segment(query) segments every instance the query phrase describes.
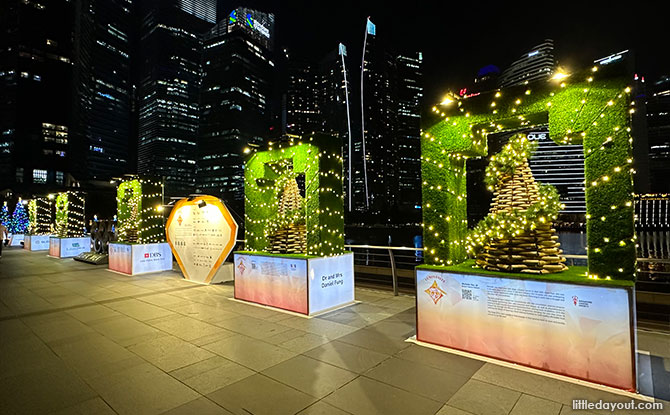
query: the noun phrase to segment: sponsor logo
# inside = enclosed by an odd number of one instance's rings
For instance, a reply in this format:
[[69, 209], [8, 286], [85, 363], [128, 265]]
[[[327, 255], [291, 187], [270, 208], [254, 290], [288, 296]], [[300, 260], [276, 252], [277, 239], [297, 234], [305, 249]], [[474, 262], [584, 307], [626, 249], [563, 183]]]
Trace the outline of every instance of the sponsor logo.
[[438, 285], [436, 280], [434, 280], [432, 285], [427, 289], [425, 291], [430, 297], [434, 302], [436, 305], [446, 293], [446, 292], [441, 289]]
[[573, 296], [572, 299], [573, 301], [573, 305], [576, 306], [577, 306], [578, 302], [578, 296]]
[[183, 219], [181, 215], [179, 215], [177, 219], [178, 224], [181, 225], [183, 221]]
[[162, 253], [158, 252], [152, 252], [150, 253], [145, 253], [144, 256], [145, 259], [150, 258], [160, 258], [162, 257]]
[[76, 248], [80, 247], [80, 244], [78, 243], [72, 243], [71, 246], [72, 248]]

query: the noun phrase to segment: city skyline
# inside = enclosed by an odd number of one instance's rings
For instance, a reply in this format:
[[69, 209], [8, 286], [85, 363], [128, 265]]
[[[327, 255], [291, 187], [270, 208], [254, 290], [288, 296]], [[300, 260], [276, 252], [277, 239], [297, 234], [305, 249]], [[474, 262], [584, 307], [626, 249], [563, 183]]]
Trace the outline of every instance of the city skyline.
[[410, 7], [403, 3], [394, 4], [378, 1], [325, 3], [321, 2], [252, 0], [243, 2], [219, 1], [219, 7], [229, 8], [238, 3], [267, 12], [273, 12], [277, 17], [277, 44], [282, 47], [290, 46], [296, 54], [303, 54], [315, 49], [323, 55], [342, 41], [353, 56], [360, 56], [367, 16], [379, 28], [378, 37], [384, 37], [400, 52], [419, 50], [424, 53], [424, 74], [426, 85], [426, 106], [434, 104], [449, 90], [456, 91], [471, 83], [480, 68], [490, 64], [505, 68], [527, 49], [547, 39], [554, 39], [555, 56], [560, 66], [575, 70], [588, 65], [596, 59], [627, 49], [634, 52], [639, 75], [654, 79], [670, 72], [670, 55], [663, 53], [667, 36], [663, 31], [662, 13], [650, 6], [634, 7], [610, 4], [605, 7], [573, 2], [564, 2], [547, 11], [534, 6], [518, 6], [500, 3], [473, 8], [470, 3], [450, 4], [448, 8], [436, 3], [425, 3]]

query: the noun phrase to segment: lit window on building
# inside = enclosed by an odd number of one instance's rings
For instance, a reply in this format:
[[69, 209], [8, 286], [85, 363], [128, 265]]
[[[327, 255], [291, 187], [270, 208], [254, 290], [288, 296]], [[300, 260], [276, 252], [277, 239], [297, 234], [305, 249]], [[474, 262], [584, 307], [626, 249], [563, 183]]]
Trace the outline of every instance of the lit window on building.
[[34, 169], [33, 172], [33, 183], [47, 183], [47, 170]]
[[57, 171], [56, 174], [56, 183], [60, 185], [63, 185], [64, 183], [64, 173], [60, 171]]
[[68, 144], [68, 129], [66, 126], [58, 125], [47, 123], [42, 123], [42, 130], [43, 138], [45, 142], [54, 142], [60, 144]]
[[16, 168], [16, 182], [19, 183], [23, 183], [24, 179], [24, 169], [22, 168]]

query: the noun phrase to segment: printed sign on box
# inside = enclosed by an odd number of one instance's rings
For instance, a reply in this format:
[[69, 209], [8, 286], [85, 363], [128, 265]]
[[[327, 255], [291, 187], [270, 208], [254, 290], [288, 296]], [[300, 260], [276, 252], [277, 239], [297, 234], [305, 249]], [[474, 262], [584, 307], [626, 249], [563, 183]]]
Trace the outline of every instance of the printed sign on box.
[[308, 263], [309, 269], [309, 306], [310, 314], [316, 313], [343, 304], [354, 302], [354, 283], [353, 254], [346, 254], [338, 256], [309, 259]]
[[492, 357], [560, 374], [629, 390], [635, 390], [634, 340], [631, 335], [630, 293], [628, 289], [552, 282], [417, 270], [417, 340]]
[[234, 290], [235, 298], [275, 307], [308, 315], [307, 290], [307, 259], [264, 256], [258, 255], [235, 255], [235, 283]]
[[48, 250], [50, 247], [50, 235], [26, 235], [24, 241], [24, 249], [31, 251]]
[[172, 269], [172, 256], [169, 245], [165, 243], [139, 244], [115, 243], [109, 243], [109, 269], [131, 275], [153, 272], [160, 272]]
[[353, 254], [305, 259], [288, 257], [241, 254], [235, 254], [235, 281], [234, 292], [235, 298], [275, 307], [304, 314], [313, 314], [339, 306], [354, 302]]

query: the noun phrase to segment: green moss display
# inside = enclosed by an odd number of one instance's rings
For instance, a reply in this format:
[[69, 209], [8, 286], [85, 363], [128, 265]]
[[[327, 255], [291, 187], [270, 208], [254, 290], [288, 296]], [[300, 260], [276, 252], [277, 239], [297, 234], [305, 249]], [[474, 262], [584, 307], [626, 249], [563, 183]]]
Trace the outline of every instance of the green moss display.
[[150, 243], [165, 242], [165, 236], [162, 211], [162, 184], [160, 180], [146, 177], [130, 178], [120, 183], [117, 190], [117, 203], [118, 241], [123, 242], [134, 242], [143, 244]]
[[76, 237], [80, 237], [86, 233], [84, 214], [85, 210], [85, 194], [81, 192], [68, 191], [57, 194], [55, 204], [55, 230], [56, 236], [63, 238]]
[[467, 274], [481, 275], [502, 276], [520, 279], [525, 279], [545, 281], [564, 282], [575, 283], [587, 285], [605, 285], [615, 287], [630, 287], [634, 286], [634, 281], [628, 280], [617, 280], [615, 279], [607, 280], [587, 278], [588, 271], [587, 267], [571, 265], [567, 271], [556, 274], [537, 275], [485, 270], [475, 266], [475, 260], [469, 259], [464, 262], [457, 264], [448, 266], [422, 265], [417, 267], [418, 270], [428, 270], [443, 271]]
[[[279, 196], [286, 181], [304, 173], [305, 186], [304, 215], [307, 231], [307, 255], [321, 256], [338, 255], [344, 252], [344, 226], [341, 146], [336, 138], [322, 134], [316, 134], [303, 140], [295, 139], [286, 147], [257, 152], [250, 157], [245, 166], [245, 228], [246, 246], [249, 251], [266, 251], [269, 246], [269, 235], [289, 219], [278, 215]], [[302, 211], [293, 213], [303, 215]]]
[[452, 265], [466, 260], [467, 206], [465, 162], [468, 158], [488, 156], [487, 134], [525, 128], [549, 123], [549, 137], [559, 144], [583, 144], [585, 155], [585, 165], [589, 275], [592, 279], [634, 279], [635, 245], [632, 198], [632, 138], [630, 132], [630, 89], [620, 67], [611, 65], [596, 71], [592, 69], [573, 74], [563, 82], [542, 81], [483, 94], [460, 101], [451, 108], [434, 108], [433, 125], [422, 134], [422, 165], [425, 262], [434, 265]]

